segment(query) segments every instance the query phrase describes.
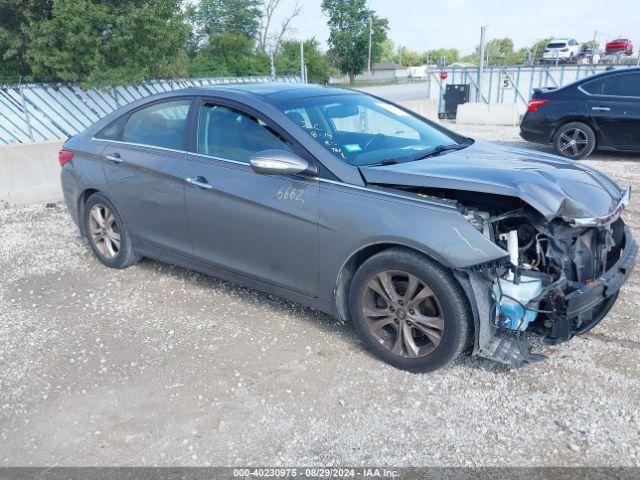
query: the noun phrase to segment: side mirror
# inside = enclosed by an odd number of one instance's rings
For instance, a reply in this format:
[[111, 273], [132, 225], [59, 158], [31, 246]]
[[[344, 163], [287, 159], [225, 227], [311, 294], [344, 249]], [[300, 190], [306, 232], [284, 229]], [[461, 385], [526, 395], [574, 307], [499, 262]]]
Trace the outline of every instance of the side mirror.
[[259, 174], [274, 175], [288, 175], [299, 174], [305, 171], [309, 168], [308, 162], [297, 155], [291, 152], [284, 150], [272, 149], [258, 152], [250, 157], [250, 164], [254, 172]]

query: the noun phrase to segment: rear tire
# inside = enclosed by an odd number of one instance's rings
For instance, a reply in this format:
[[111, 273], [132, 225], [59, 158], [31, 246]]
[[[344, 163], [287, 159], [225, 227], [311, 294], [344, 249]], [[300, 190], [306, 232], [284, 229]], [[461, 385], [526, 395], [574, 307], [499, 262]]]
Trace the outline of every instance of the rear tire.
[[593, 152], [596, 146], [596, 137], [592, 128], [587, 124], [580, 122], [572, 122], [561, 126], [554, 136], [554, 151], [559, 155], [574, 160], [579, 160], [585, 158]]
[[473, 346], [473, 320], [468, 300], [450, 271], [422, 254], [404, 248], [393, 248], [377, 254], [364, 262], [357, 271], [351, 283], [349, 299], [351, 317], [361, 339], [375, 356], [397, 368], [415, 372], [426, 372], [435, 370], [445, 365]]
[[90, 246], [97, 257], [105, 266], [118, 269], [127, 267], [139, 261], [141, 257], [136, 254], [133, 250], [131, 239], [126, 223], [115, 207], [106, 196], [100, 193], [94, 193], [86, 200], [84, 211], [84, 226]]

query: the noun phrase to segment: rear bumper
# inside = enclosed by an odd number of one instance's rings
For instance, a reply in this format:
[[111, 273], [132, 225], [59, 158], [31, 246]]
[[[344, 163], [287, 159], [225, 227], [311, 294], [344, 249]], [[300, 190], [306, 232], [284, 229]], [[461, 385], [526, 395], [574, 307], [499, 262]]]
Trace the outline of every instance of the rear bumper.
[[64, 200], [68, 211], [74, 222], [79, 226], [79, 215], [77, 201], [79, 195], [72, 169], [65, 165], [61, 170], [60, 177]]
[[[542, 144], [549, 144], [553, 142], [553, 135], [558, 123], [554, 120], [555, 116], [551, 103], [533, 111], [527, 111], [523, 117], [520, 126], [520, 136], [524, 139], [530, 142]], [[537, 94], [533, 96], [536, 99], [547, 99], [546, 95]]]
[[527, 112], [522, 121], [520, 128], [520, 136], [525, 140], [533, 143], [546, 144], [551, 143], [552, 139], [553, 127], [543, 114], [539, 112]]

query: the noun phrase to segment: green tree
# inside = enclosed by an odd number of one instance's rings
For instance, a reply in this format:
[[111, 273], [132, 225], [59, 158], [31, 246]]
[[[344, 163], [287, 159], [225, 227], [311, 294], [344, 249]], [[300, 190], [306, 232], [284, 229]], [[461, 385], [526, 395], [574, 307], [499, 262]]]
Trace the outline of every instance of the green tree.
[[387, 38], [382, 42], [380, 49], [380, 62], [387, 63], [396, 63], [397, 59], [397, 53], [394, 42], [391, 39]]
[[444, 65], [446, 66], [456, 62], [460, 59], [460, 52], [456, 49], [447, 49], [441, 48], [427, 51], [425, 55], [425, 61], [427, 56], [429, 64], [434, 64], [438, 65], [441, 59], [444, 59]]
[[425, 60], [426, 54], [422, 53], [403, 47], [398, 52], [398, 63], [405, 66], [420, 66], [425, 64]]
[[187, 62], [185, 46], [189, 33], [188, 25], [184, 22], [179, 0], [155, 0], [132, 2], [114, 2], [87, 0], [56, 0], [53, 5], [51, 18], [35, 22], [29, 27], [30, 43], [27, 53], [33, 77], [57, 78], [63, 81], [80, 82], [86, 85], [121, 84], [153, 78], [183, 76], [187, 70]]
[[270, 70], [268, 56], [263, 53], [256, 53], [254, 39], [242, 34], [228, 32], [209, 37], [208, 41], [199, 51], [191, 63], [190, 72], [192, 76], [235, 76], [258, 75], [268, 75]]
[[[503, 38], [499, 39], [491, 39], [485, 46], [485, 65], [489, 66], [508, 65], [517, 65], [525, 63], [528, 53], [528, 49], [522, 48], [518, 50], [514, 50], [514, 43], [512, 39], [508, 38]], [[472, 63], [478, 64], [480, 56], [480, 46], [477, 46], [475, 53], [463, 59]]]
[[251, 38], [256, 38], [260, 31], [260, 23], [262, 15], [262, 0], [200, 0], [197, 4], [190, 6], [187, 11], [187, 15], [194, 28], [194, 42], [198, 45], [210, 37], [220, 36], [224, 34], [241, 35]]
[[[308, 80], [312, 83], [324, 84], [328, 80], [330, 72], [330, 67], [327, 57], [319, 50], [319, 43], [315, 38], [304, 40], [304, 47], [305, 63], [307, 67]], [[275, 57], [275, 63], [277, 74], [300, 74], [300, 49], [299, 42], [293, 41], [285, 41], [281, 44], [280, 49]]]
[[378, 17], [375, 12], [367, 7], [366, 0], [322, 0], [322, 10], [330, 16], [328, 23], [330, 30], [328, 42], [331, 55], [341, 72], [349, 75], [350, 84], [354, 82], [355, 76], [363, 71], [367, 63], [369, 40], [369, 21], [372, 25], [372, 62], [380, 58], [383, 50], [383, 43], [387, 36], [388, 24], [387, 19]]
[[544, 50], [549, 43], [550, 43], [553, 38], [549, 37], [540, 40], [533, 44], [529, 49], [531, 53], [532, 58], [531, 58], [534, 63], [541, 60], [543, 55]]
[[28, 23], [50, 18], [53, 0], [0, 0], [0, 77], [16, 77], [28, 75], [31, 71], [26, 55], [30, 39], [27, 30]]

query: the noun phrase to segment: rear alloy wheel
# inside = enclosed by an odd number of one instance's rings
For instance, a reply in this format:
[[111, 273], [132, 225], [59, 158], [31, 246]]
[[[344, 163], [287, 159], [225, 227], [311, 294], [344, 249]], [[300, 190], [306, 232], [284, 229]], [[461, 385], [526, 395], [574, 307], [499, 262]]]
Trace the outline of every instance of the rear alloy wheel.
[[108, 207], [99, 203], [95, 203], [89, 212], [89, 233], [96, 248], [102, 256], [109, 260], [114, 259], [120, 253], [121, 238], [115, 217]]
[[588, 125], [578, 122], [572, 122], [561, 127], [556, 134], [554, 140], [554, 147], [557, 154], [574, 160], [578, 160], [586, 157], [592, 153], [595, 148], [596, 142], [594, 131]]
[[133, 252], [132, 243], [126, 224], [111, 202], [102, 193], [95, 193], [88, 198], [84, 210], [84, 230], [87, 235], [92, 249], [100, 261], [105, 265], [112, 268], [123, 268], [136, 262], [141, 258]]
[[419, 253], [401, 248], [393, 248], [374, 255], [363, 263], [355, 274], [351, 283], [349, 299], [351, 318], [361, 338], [373, 354], [395, 367], [416, 372], [424, 372], [437, 369], [463, 353], [472, 343], [473, 321], [467, 298], [449, 270]]

